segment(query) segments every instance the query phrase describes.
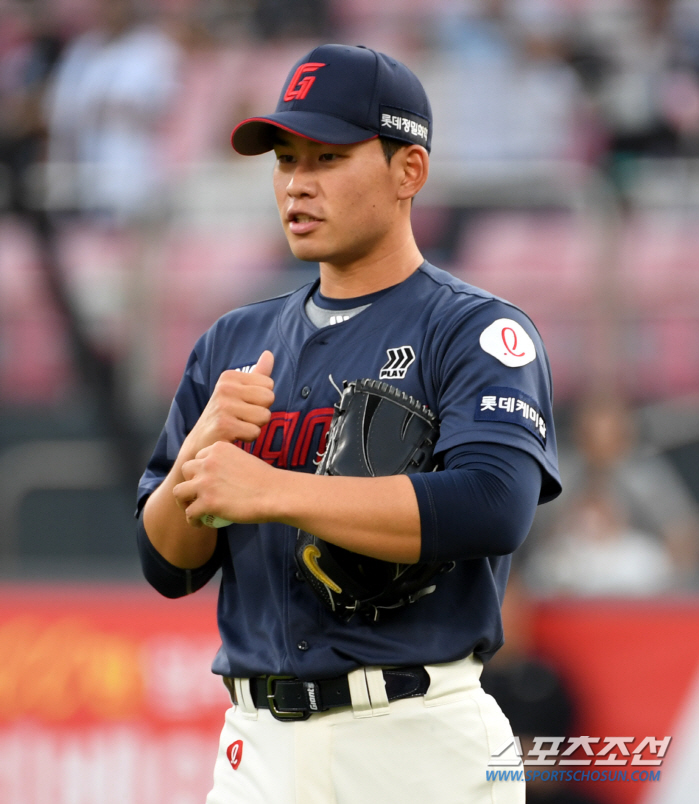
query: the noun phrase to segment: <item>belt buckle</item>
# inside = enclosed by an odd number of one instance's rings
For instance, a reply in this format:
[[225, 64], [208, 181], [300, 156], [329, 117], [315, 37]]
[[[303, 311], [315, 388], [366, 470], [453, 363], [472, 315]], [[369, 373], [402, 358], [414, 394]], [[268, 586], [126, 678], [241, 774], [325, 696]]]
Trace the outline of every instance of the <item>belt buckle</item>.
[[282, 721], [293, 720], [304, 720], [310, 717], [310, 710], [300, 711], [284, 711], [277, 709], [275, 701], [275, 685], [278, 680], [295, 680], [296, 676], [280, 675], [268, 675], [266, 678], [266, 697], [269, 705], [270, 711], [275, 719]]

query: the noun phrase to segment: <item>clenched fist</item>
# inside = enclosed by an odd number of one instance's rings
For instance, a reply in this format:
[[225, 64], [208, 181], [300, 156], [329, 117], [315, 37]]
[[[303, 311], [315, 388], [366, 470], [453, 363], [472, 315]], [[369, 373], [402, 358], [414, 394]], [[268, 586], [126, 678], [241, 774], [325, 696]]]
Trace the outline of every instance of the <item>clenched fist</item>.
[[248, 523], [266, 521], [268, 496], [273, 476], [278, 471], [256, 457], [227, 442], [219, 441], [199, 452], [195, 458], [183, 464], [182, 473], [185, 481], [175, 486], [173, 492], [180, 508], [184, 509], [189, 525], [199, 526], [201, 517], [208, 514], [229, 522]]
[[187, 459], [192, 459], [203, 449], [219, 441], [233, 442], [239, 440], [246, 442], [254, 441], [260, 434], [261, 428], [269, 422], [271, 415], [269, 410], [274, 401], [274, 382], [271, 377], [274, 361], [274, 355], [266, 349], [261, 355], [257, 363], [249, 374], [234, 370], [227, 370], [220, 375], [211, 397], [196, 424], [185, 440], [183, 447]]

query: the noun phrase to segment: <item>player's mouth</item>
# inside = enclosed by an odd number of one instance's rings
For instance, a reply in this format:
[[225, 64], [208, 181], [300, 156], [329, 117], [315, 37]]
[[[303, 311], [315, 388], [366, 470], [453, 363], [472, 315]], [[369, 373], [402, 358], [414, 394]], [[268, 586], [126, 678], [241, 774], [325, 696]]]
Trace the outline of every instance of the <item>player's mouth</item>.
[[306, 213], [294, 212], [290, 212], [287, 216], [289, 230], [294, 234], [299, 235], [308, 233], [316, 229], [322, 220]]

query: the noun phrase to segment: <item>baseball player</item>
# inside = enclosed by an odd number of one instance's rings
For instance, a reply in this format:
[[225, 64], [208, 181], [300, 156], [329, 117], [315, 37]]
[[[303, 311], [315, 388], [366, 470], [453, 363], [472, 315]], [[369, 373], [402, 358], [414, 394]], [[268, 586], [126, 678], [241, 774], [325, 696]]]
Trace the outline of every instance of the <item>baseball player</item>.
[[[500, 609], [512, 554], [529, 530], [536, 506], [560, 493], [551, 405], [551, 376], [544, 347], [534, 325], [519, 309], [432, 266], [419, 253], [410, 225], [410, 204], [427, 179], [432, 127], [430, 105], [418, 78], [402, 64], [368, 48], [324, 44], [306, 55], [289, 71], [275, 113], [243, 121], [233, 132], [232, 145], [240, 154], [276, 153], [273, 182], [283, 228], [296, 257], [319, 263], [319, 279], [297, 291], [223, 315], [195, 344], [164, 428], [139, 488], [139, 548], [145, 576], [162, 594], [173, 598], [197, 591], [221, 568], [218, 620], [222, 645], [212, 665], [232, 693], [207, 804], [328, 804], [523, 803], [524, 782], [487, 780], [487, 764], [514, 739], [508, 721], [478, 683], [482, 665], [503, 643]], [[382, 605], [359, 603], [340, 612], [333, 597], [342, 586], [320, 562], [327, 545], [368, 577], [378, 567], [393, 567], [390, 582], [426, 566], [435, 576]], [[376, 470], [357, 476], [328, 468], [324, 452], [376, 467], [411, 436], [418, 412], [439, 431], [416, 447], [404, 471]], [[413, 471], [429, 448], [439, 471]], [[363, 400], [360, 413], [349, 414], [350, 392]], [[299, 561], [299, 537], [312, 536]]]

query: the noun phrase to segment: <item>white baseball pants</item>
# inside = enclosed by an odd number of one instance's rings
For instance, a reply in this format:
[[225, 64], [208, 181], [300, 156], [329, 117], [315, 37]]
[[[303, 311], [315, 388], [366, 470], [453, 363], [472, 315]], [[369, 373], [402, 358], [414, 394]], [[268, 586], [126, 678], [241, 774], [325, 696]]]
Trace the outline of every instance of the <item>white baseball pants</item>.
[[205, 804], [427, 804], [525, 804], [524, 781], [487, 781], [486, 772], [492, 754], [513, 737], [510, 725], [493, 698], [482, 691], [479, 679], [482, 668], [481, 661], [470, 657], [460, 661], [426, 667], [432, 681], [426, 696], [387, 702], [381, 669], [364, 667], [349, 674], [353, 705], [316, 714], [301, 722], [278, 722], [268, 710], [257, 710], [252, 705], [246, 680], [236, 680], [238, 704], [227, 711], [214, 772], [214, 786]]

